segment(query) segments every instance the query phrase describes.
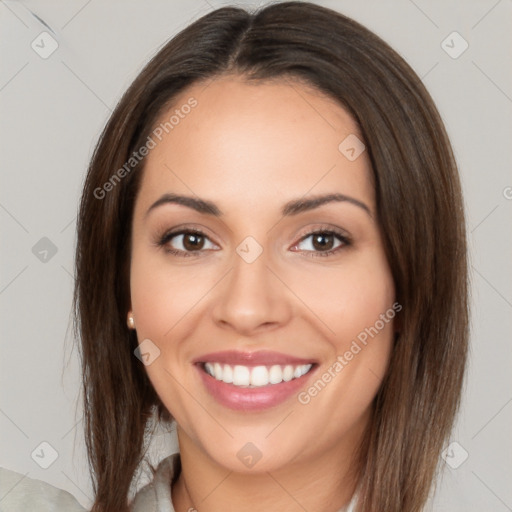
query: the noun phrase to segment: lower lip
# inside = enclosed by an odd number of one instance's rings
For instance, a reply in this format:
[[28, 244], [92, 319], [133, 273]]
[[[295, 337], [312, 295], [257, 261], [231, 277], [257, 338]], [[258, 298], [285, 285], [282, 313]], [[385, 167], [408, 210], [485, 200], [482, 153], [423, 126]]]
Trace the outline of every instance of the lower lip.
[[305, 385], [306, 382], [315, 369], [315, 366], [306, 374], [298, 378], [293, 379], [287, 382], [252, 388], [247, 388], [236, 386], [217, 380], [205, 372], [200, 365], [196, 365], [202, 380], [207, 390], [219, 403], [231, 409], [249, 411], [261, 411], [278, 405], [284, 402], [292, 396], [297, 394]]

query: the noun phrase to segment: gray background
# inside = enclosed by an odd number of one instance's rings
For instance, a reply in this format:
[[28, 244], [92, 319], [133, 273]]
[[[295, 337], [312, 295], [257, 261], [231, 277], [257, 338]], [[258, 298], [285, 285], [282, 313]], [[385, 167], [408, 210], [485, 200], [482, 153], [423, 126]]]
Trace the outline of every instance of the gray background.
[[[70, 330], [76, 207], [86, 166], [99, 133], [120, 96], [147, 61], [165, 41], [201, 15], [228, 3], [210, 0], [176, 1], [109, 0], [25, 1], [0, 1], [1, 46], [0, 99], [1, 182], [0, 195], [1, 254], [0, 269], [1, 360], [0, 365], [0, 465], [70, 491], [85, 506], [90, 505], [91, 487], [85, 457], [80, 409], [75, 410], [79, 392], [79, 365]], [[446, 465], [446, 475], [441, 482], [435, 510], [500, 511], [512, 510], [512, 456], [511, 316], [512, 300], [511, 259], [512, 176], [510, 172], [512, 131], [512, 0], [435, 1], [419, 0], [373, 1], [317, 1], [358, 20], [391, 44], [413, 67], [429, 89], [445, 121], [459, 164], [465, 192], [472, 268], [473, 306], [470, 366], [462, 410], [451, 440], [460, 443], [450, 454], [452, 467], [469, 455], [457, 469]], [[35, 13], [53, 29], [58, 49], [45, 60], [31, 46], [47, 28], [30, 13]], [[455, 30], [468, 42], [469, 48], [456, 59], [447, 54], [441, 43]], [[153, 452], [156, 461], [175, 449], [172, 437], [164, 433], [156, 437]], [[52, 451], [40, 442], [48, 442], [59, 455], [47, 470], [39, 466], [51, 462]], [[447, 39], [452, 53], [462, 48], [460, 39]], [[232, 2], [244, 6], [257, 6], [259, 2]]]

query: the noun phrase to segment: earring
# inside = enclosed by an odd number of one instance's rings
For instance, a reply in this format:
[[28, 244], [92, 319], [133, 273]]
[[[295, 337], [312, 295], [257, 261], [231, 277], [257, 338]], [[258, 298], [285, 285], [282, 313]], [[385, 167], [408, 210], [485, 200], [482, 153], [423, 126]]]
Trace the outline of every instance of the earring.
[[135, 329], [135, 324], [133, 316], [130, 314], [128, 315], [127, 324], [130, 329]]

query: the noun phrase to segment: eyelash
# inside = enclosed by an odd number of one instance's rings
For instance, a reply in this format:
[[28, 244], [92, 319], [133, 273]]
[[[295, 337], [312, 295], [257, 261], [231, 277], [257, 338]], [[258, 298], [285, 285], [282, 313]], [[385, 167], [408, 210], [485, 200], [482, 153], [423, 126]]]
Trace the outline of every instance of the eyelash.
[[[294, 247], [313, 235], [318, 235], [320, 234], [329, 236], [333, 235], [342, 243], [338, 247], [325, 251], [304, 251], [311, 257], [326, 257], [338, 252], [340, 250], [351, 245], [351, 239], [345, 234], [332, 228], [326, 229], [321, 228], [305, 234], [300, 239], [294, 246]], [[199, 230], [190, 228], [167, 232], [157, 238], [156, 243], [158, 247], [163, 248], [165, 252], [179, 257], [189, 257], [201, 252], [203, 250], [191, 251], [184, 251], [167, 247], [165, 246], [175, 237], [181, 235], [194, 234], [208, 239], [208, 236]]]

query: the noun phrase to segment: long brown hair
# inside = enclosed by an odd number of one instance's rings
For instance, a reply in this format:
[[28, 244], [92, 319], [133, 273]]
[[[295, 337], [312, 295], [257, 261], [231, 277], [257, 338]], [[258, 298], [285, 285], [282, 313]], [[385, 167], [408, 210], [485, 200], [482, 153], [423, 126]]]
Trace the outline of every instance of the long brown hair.
[[95, 494], [92, 512], [128, 511], [128, 492], [134, 474], [144, 458], [148, 422], [156, 408], [160, 422], [172, 420], [150, 383], [143, 366], [133, 353], [137, 345], [136, 335], [125, 326], [129, 302], [129, 271], [132, 215], [145, 159], [114, 181], [112, 177], [144, 143], [159, 116], [172, 104], [173, 98], [191, 84], [232, 73], [250, 80], [295, 79], [317, 88], [347, 109], [359, 124], [373, 168], [378, 218], [396, 289], [396, 300], [401, 304], [400, 329], [387, 372], [373, 404], [373, 415], [366, 431], [357, 462], [360, 485], [357, 512], [420, 512], [435, 480], [441, 450], [449, 436], [459, 405], [467, 357], [468, 321], [466, 235], [460, 183], [452, 151], [439, 114], [420, 79], [396, 52], [372, 32], [338, 12], [305, 2], [286, 2], [268, 5], [251, 13], [240, 8], [224, 7], [203, 16], [170, 40], [141, 72], [118, 103], [99, 140], [89, 166], [79, 210], [74, 302], [75, 330], [81, 341], [85, 438]]

